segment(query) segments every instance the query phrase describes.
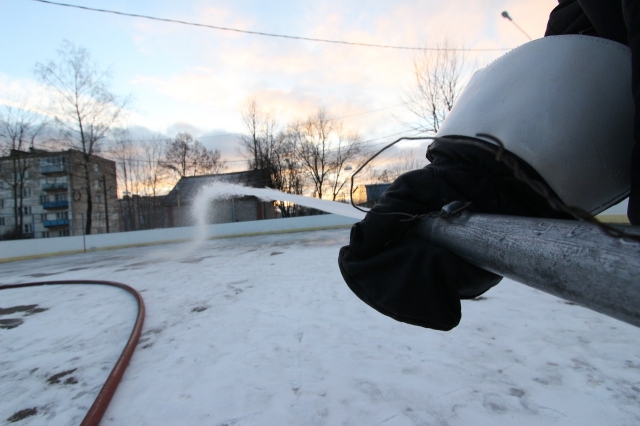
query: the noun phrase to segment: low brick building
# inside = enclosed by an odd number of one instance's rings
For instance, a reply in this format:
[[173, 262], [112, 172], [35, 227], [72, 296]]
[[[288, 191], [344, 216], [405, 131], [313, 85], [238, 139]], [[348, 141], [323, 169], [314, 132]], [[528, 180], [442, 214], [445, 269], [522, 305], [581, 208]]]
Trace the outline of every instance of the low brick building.
[[354, 190], [352, 196], [355, 204], [366, 207], [373, 207], [377, 203], [378, 203], [383, 193], [388, 189], [391, 184], [389, 183], [380, 183], [376, 184], [370, 184], [357, 186]]
[[[261, 188], [266, 187], [267, 182], [260, 171], [243, 171], [223, 174], [183, 177], [163, 200], [162, 205], [166, 208], [169, 227], [182, 226], [190, 226], [195, 224], [195, 220], [191, 212], [191, 208], [196, 197], [201, 188], [216, 182], [226, 182]], [[272, 202], [264, 202], [253, 196], [240, 196], [214, 201], [209, 211], [208, 224], [236, 222], [277, 218], [276, 209]]]

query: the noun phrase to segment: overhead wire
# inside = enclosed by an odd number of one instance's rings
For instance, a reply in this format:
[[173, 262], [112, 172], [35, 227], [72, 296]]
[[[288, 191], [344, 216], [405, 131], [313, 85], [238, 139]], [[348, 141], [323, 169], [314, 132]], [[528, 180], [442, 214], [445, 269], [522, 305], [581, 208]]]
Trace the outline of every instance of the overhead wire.
[[148, 15], [138, 14], [107, 9], [96, 8], [47, 0], [31, 0], [37, 2], [52, 5], [79, 9], [83, 10], [151, 20], [218, 30], [261, 36], [281, 38], [295, 40], [317, 42], [365, 47], [416, 51], [458, 51], [462, 52], [481, 51], [505, 51], [513, 49], [511, 48], [458, 48], [436, 47], [417, 47], [390, 45], [372, 43], [352, 42], [340, 40], [327, 39], [298, 36], [264, 32], [212, 25], [168, 18], [161, 18]]

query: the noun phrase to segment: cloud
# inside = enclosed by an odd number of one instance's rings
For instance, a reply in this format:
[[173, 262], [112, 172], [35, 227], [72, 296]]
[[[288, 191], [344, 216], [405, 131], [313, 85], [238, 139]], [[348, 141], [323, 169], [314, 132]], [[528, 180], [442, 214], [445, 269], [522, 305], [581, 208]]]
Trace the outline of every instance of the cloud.
[[51, 90], [32, 79], [28, 78], [11, 78], [4, 74], [0, 73], [0, 104], [10, 107], [17, 108], [25, 108], [33, 111], [47, 118], [53, 118], [53, 114], [48, 111], [47, 107], [49, 100], [53, 94]]
[[[127, 75], [116, 74], [121, 86], [135, 93], [136, 105], [128, 114], [128, 123], [171, 135], [182, 126], [204, 134], [215, 129], [228, 133], [244, 131], [240, 112], [245, 99], [255, 96], [263, 105], [275, 109], [283, 122], [305, 118], [324, 106], [332, 116], [344, 117], [346, 128], [359, 131], [366, 139], [398, 132], [402, 127], [394, 116], [406, 121], [409, 117], [401, 106], [367, 114], [358, 114], [395, 105], [401, 102], [401, 91], [412, 84], [412, 51], [345, 46], [253, 36], [136, 19], [120, 25], [128, 29], [129, 37], [138, 54], [121, 58], [128, 62]], [[513, 47], [527, 41], [514, 25], [499, 15], [507, 9], [518, 24], [534, 37], [542, 36], [549, 12], [556, 4], [556, 0], [486, 0], [479, 2], [452, 0], [447, 2], [402, 0], [394, 2], [372, 1], [365, 4], [351, 0], [295, 3], [275, 1], [268, 4], [238, 2], [223, 0], [214, 5], [204, 0], [198, 0], [147, 13], [190, 21], [269, 32], [370, 43], [412, 46], [432, 46], [446, 39], [460, 46], [479, 48]], [[499, 51], [468, 53], [468, 60], [480, 67], [503, 53]], [[0, 88], [13, 87], [0, 93], [22, 92], [17, 87], [26, 83], [0, 75]], [[38, 85], [32, 85], [36, 93], [45, 93]]]
[[197, 137], [202, 131], [201, 129], [195, 126], [188, 123], [181, 122], [177, 122], [167, 127], [166, 133], [170, 135], [176, 135], [179, 133], [189, 133]]

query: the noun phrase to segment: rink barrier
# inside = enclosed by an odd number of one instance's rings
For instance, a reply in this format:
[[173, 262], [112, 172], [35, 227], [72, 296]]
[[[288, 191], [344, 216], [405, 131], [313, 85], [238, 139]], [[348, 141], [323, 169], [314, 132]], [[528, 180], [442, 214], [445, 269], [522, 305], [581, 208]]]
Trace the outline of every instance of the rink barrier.
[[44, 257], [73, 254], [93, 251], [182, 242], [191, 240], [200, 232], [206, 232], [206, 239], [214, 239], [309, 231], [338, 228], [349, 228], [357, 219], [331, 214], [289, 218], [239, 222], [209, 225], [202, 228], [195, 226], [157, 229], [149, 230], [51, 238], [5, 241], [0, 242], [0, 263]]

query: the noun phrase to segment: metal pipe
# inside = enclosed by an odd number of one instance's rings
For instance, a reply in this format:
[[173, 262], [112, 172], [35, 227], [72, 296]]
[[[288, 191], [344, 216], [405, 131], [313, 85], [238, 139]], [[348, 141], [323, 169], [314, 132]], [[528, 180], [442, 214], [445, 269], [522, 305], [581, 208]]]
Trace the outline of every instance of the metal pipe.
[[[418, 223], [412, 232], [416, 235], [454, 253], [474, 265], [636, 326], [640, 327], [640, 243], [611, 237], [604, 234], [595, 226], [584, 222], [468, 213], [464, 212], [458, 217], [446, 219], [438, 218], [427, 218]], [[640, 227], [624, 226], [625, 232], [640, 235]]]

